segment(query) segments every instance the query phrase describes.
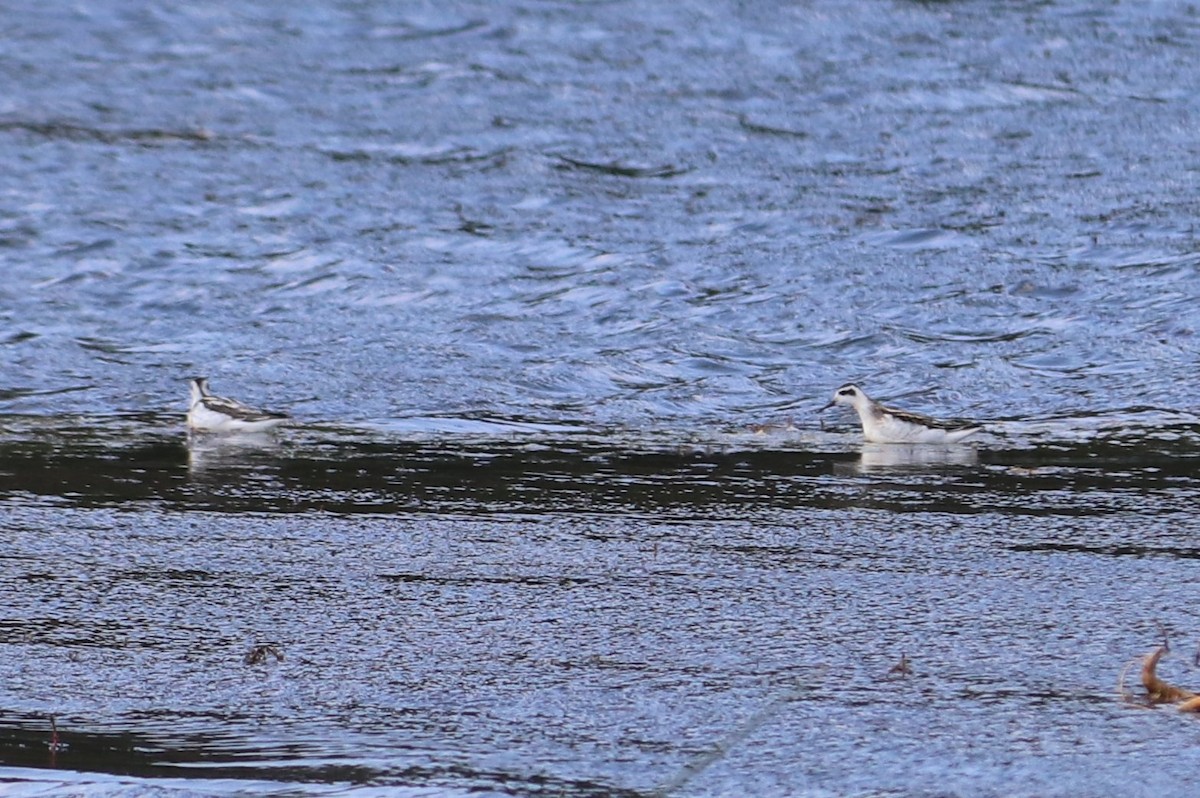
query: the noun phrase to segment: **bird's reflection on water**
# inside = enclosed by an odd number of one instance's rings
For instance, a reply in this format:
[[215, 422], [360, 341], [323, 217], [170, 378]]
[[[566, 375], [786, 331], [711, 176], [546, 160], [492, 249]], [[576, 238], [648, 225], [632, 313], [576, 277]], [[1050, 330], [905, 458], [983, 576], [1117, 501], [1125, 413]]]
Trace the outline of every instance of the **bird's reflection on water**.
[[244, 432], [246, 433], [218, 434], [192, 433], [187, 436], [188, 464], [189, 473], [194, 476], [200, 476], [215, 469], [242, 467], [264, 455], [277, 455], [281, 450], [281, 443], [277, 436], [269, 432]]
[[862, 445], [860, 460], [848, 464], [851, 470], [861, 473], [913, 470], [921, 470], [946, 466], [965, 467], [977, 465], [979, 461], [978, 451], [974, 446], [954, 445], [905, 444], [886, 444], [866, 443]]

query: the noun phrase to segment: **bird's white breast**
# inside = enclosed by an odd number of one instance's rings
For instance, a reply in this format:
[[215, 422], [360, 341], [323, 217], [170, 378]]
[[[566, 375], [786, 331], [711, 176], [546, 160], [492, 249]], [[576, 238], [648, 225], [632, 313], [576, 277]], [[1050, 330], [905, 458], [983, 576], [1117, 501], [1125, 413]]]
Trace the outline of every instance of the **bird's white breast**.
[[285, 422], [285, 418], [270, 418], [255, 420], [240, 419], [208, 408], [203, 402], [197, 402], [189, 411], [187, 417], [188, 426], [194, 430], [212, 432], [232, 432], [236, 431], [249, 432], [266, 430]]

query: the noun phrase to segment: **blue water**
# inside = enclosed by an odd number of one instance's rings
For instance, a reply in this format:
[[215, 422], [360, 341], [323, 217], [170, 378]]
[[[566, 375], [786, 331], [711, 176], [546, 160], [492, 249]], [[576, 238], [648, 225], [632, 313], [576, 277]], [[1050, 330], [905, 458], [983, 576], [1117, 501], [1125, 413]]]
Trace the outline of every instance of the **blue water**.
[[[1188, 795], [1193, 720], [1122, 704], [1114, 686], [1124, 664], [1172, 633], [1171, 679], [1189, 683], [1196, 527], [1198, 255], [1194, 218], [1197, 16], [1187, 4], [981, 3], [386, 3], [368, 2], [48, 5], [5, 9], [0, 26], [0, 537], [0, 581], [11, 602], [0, 618], [0, 783], [13, 794], [102, 795], [317, 793], [580, 795]], [[971, 447], [864, 447], [850, 415], [813, 413], [846, 380], [912, 410], [979, 419], [989, 428]], [[189, 441], [183, 429], [187, 377], [208, 374], [216, 391], [294, 414], [297, 425], [271, 441]], [[284, 661], [245, 666], [247, 649], [277, 642]], [[902, 652], [915, 662], [911, 678], [886, 678]], [[49, 749], [51, 715], [67, 748]]]

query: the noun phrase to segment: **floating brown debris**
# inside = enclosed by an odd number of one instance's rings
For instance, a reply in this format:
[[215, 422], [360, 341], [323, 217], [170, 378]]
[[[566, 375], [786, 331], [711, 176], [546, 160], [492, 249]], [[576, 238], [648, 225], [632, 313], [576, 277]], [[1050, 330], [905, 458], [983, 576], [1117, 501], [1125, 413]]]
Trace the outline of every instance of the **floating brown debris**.
[[244, 657], [244, 664], [249, 665], [257, 665], [266, 663], [269, 657], [273, 657], [276, 662], [283, 662], [284, 656], [275, 644], [260, 644], [251, 648]]
[[[1149, 705], [1168, 703], [1177, 703], [1179, 711], [1200, 712], [1200, 694], [1174, 685], [1160, 678], [1157, 673], [1157, 668], [1161, 660], [1170, 650], [1165, 631], [1160, 625], [1163, 635], [1163, 643], [1141, 658], [1141, 682], [1146, 691], [1146, 699]], [[1118, 685], [1120, 694], [1128, 703], [1136, 703], [1133, 697], [1125, 687], [1125, 679], [1128, 672], [1137, 660], [1130, 661], [1122, 671]]]
[[1196, 693], [1173, 685], [1159, 678], [1157, 674], [1157, 666], [1164, 655], [1170, 651], [1165, 643], [1152, 652], [1144, 656], [1141, 672], [1141, 681], [1147, 692], [1148, 697], [1152, 703], [1170, 703], [1188, 700], [1196, 697]]
[[796, 430], [794, 419], [790, 417], [782, 421], [774, 422], [762, 422], [750, 424], [747, 428], [749, 432], [755, 435], [763, 435], [793, 432]]
[[58, 751], [66, 749], [67, 745], [61, 740], [55, 716], [50, 715], [49, 719], [52, 731], [49, 746], [52, 755]]
[[913, 672], [910, 661], [904, 652], [902, 652], [899, 661], [889, 669], [885, 677], [889, 679], [895, 677], [902, 678], [906, 676], [912, 675]]

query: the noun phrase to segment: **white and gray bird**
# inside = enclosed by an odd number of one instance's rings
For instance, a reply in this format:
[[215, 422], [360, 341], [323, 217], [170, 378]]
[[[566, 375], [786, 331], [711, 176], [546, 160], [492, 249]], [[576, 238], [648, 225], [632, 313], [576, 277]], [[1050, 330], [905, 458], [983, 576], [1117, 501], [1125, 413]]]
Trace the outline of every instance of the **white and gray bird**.
[[817, 412], [823, 411], [836, 405], [849, 406], [857, 412], [862, 425], [865, 440], [874, 443], [956, 443], [982, 430], [982, 425], [961, 419], [942, 420], [915, 413], [886, 406], [873, 400], [855, 384], [847, 383], [837, 389], [832, 400]]
[[212, 394], [208, 386], [208, 379], [204, 377], [195, 377], [190, 382], [191, 399], [187, 419], [188, 428], [200, 432], [259, 432], [268, 430], [290, 420], [288, 414], [253, 408], [235, 400]]

